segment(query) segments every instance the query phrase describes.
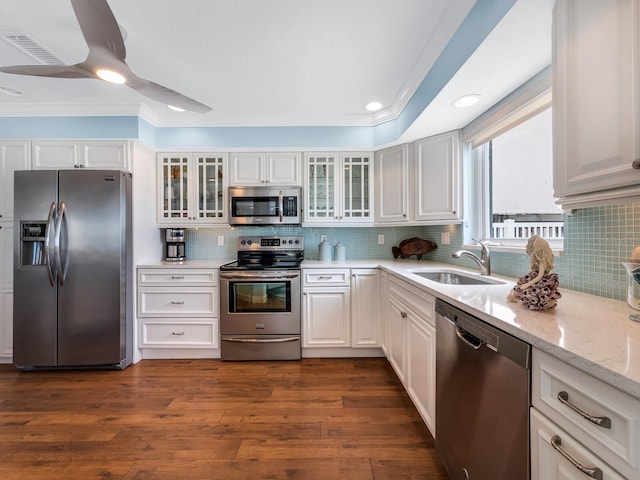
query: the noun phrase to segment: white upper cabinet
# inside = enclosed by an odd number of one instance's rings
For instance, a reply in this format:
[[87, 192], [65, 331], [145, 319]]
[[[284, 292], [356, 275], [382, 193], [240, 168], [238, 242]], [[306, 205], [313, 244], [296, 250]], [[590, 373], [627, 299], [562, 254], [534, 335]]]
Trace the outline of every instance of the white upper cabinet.
[[372, 154], [367, 152], [351, 152], [347, 153], [329, 152], [314, 152], [305, 154], [305, 164], [304, 193], [305, 197], [304, 218], [305, 223], [323, 223], [335, 225], [339, 224], [343, 225], [369, 223], [373, 223], [372, 197], [373, 193], [372, 176]]
[[225, 163], [227, 159], [227, 153], [159, 153], [157, 157], [157, 174], [158, 178], [157, 193], [157, 220], [159, 225], [188, 226], [194, 224], [202, 225], [227, 223], [227, 212]]
[[376, 201], [376, 223], [405, 223], [409, 221], [408, 208], [409, 184], [409, 166], [408, 145], [402, 144], [376, 152], [376, 191], [375, 195]]
[[50, 141], [33, 141], [33, 169], [59, 169], [82, 168], [118, 170], [131, 171], [131, 142], [127, 141], [60, 141], [54, 140]]
[[455, 131], [415, 141], [411, 144], [405, 144], [392, 147], [376, 152], [376, 224], [405, 224], [409, 222], [419, 224], [437, 224], [459, 222], [461, 217], [460, 207], [461, 199], [461, 160], [459, 131]]
[[410, 177], [416, 182], [413, 187], [414, 219], [418, 221], [430, 221], [457, 220], [461, 218], [459, 210], [461, 185], [459, 132], [455, 131], [444, 134], [419, 140], [414, 143], [415, 174]]
[[230, 186], [244, 186], [267, 185], [286, 186], [293, 185], [298, 187], [301, 183], [301, 157], [299, 152], [273, 152], [267, 153], [240, 152], [231, 154], [231, 173]]
[[0, 190], [0, 222], [11, 222], [13, 218], [14, 191], [13, 172], [17, 170], [31, 170], [30, 141], [3, 141], [0, 145], [0, 175], [2, 188]]
[[568, 207], [595, 205], [640, 194], [640, 0], [558, 0], [554, 12], [553, 104], [554, 120], [554, 188], [558, 203]]

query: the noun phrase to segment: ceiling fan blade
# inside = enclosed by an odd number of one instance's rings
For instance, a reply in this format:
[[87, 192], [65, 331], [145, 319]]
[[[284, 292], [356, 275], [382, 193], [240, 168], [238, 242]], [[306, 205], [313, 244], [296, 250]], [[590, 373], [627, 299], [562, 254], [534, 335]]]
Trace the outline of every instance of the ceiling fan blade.
[[175, 91], [153, 82], [139, 77], [129, 79], [127, 83], [129, 87], [150, 98], [166, 104], [181, 108], [190, 111], [200, 113], [206, 113], [212, 110], [212, 108]]
[[126, 51], [122, 34], [114, 15], [106, 0], [71, 0], [72, 5], [76, 16], [84, 37], [89, 47], [95, 46], [99, 46], [108, 50], [120, 60], [124, 60], [126, 56]]
[[78, 68], [74, 65], [19, 65], [17, 66], [12, 66], [0, 67], [0, 71], [6, 73], [32, 76], [36, 76], [58, 78], [91, 78], [91, 75], [82, 69]]

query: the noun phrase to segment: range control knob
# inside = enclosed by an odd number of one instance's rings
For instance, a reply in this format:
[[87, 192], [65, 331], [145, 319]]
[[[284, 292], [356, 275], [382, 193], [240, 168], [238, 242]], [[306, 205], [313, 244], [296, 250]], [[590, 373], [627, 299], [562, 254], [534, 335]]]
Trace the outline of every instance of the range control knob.
[[300, 241], [299, 240], [295, 240], [295, 243], [296, 245], [300, 243]]
[[250, 246], [252, 243], [251, 239], [250, 241], [249, 239], [247, 242], [247, 246], [248, 244]]

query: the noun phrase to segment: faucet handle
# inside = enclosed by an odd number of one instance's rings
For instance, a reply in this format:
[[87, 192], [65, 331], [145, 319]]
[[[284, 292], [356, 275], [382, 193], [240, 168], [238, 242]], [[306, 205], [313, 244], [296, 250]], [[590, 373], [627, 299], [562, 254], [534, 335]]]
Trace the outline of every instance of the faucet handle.
[[489, 251], [488, 247], [485, 242], [482, 241], [478, 239], [472, 237], [472, 241], [473, 240], [479, 244], [482, 248], [482, 256], [485, 257], [489, 255]]

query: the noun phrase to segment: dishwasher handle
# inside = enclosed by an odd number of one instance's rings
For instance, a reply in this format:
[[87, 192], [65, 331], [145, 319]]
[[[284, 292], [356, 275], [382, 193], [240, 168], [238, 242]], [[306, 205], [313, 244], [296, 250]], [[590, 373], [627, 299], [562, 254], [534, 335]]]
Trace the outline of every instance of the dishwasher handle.
[[461, 340], [467, 345], [475, 350], [477, 350], [482, 346], [484, 342], [458, 326], [456, 326], [455, 329], [456, 336]]

